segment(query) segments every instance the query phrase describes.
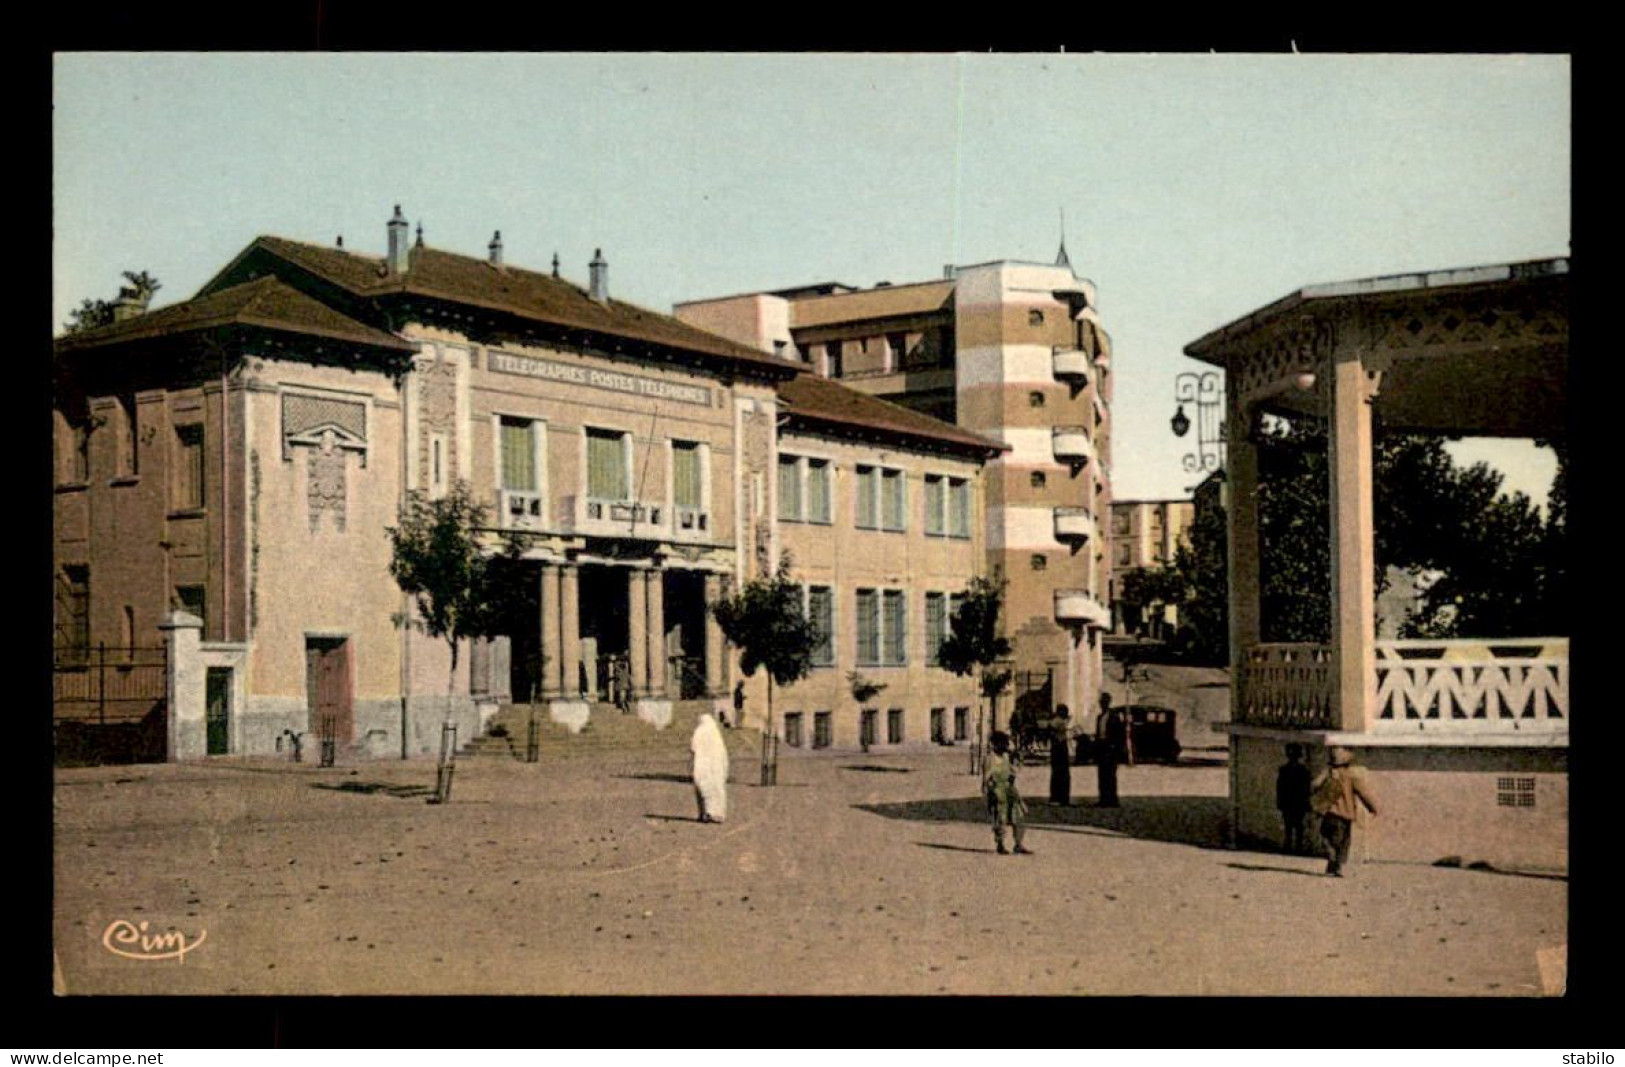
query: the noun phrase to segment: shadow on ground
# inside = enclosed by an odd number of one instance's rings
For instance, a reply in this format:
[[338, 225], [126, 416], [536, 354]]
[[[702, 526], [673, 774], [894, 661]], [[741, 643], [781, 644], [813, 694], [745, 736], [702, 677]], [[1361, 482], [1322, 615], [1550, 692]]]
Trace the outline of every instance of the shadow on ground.
[[841, 765], [839, 769], [853, 771], [876, 773], [889, 773], [906, 774], [912, 771], [908, 768], [869, 764], [859, 765]]
[[672, 773], [660, 773], [651, 772], [647, 773], [614, 774], [615, 778], [668, 782], [688, 785], [692, 784], [692, 776], [684, 774]]
[[312, 783], [311, 788], [366, 795], [381, 794], [399, 798], [417, 798], [434, 794], [433, 788], [419, 785], [409, 785], [372, 782], [353, 782], [348, 781], [337, 783]]
[[[1223, 797], [1195, 796], [1126, 796], [1119, 808], [1097, 808], [1090, 800], [1068, 807], [1051, 807], [1040, 801], [1028, 800], [1027, 828], [1060, 832], [1114, 834], [1148, 840], [1172, 842], [1204, 848], [1224, 848], [1228, 800]], [[954, 822], [987, 825], [988, 811], [981, 796], [904, 802], [856, 804], [854, 808], [888, 818], [928, 822]]]

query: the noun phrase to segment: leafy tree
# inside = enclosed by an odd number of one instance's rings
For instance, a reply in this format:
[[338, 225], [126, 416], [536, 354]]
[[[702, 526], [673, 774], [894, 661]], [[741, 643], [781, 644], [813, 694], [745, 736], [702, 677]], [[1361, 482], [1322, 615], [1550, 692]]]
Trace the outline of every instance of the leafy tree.
[[1211, 480], [1198, 488], [1192, 524], [1187, 531], [1187, 542], [1177, 548], [1174, 566], [1185, 588], [1180, 611], [1180, 626], [1175, 640], [1178, 650], [1196, 662], [1214, 665], [1228, 664], [1228, 541], [1227, 514], [1221, 499], [1222, 480]]
[[[88, 298], [81, 302], [80, 306], [70, 312], [70, 318], [63, 328], [65, 334], [72, 334], [109, 325], [114, 321], [115, 302]], [[135, 298], [145, 305], [162, 286], [152, 275], [145, 271], [136, 272], [126, 271], [122, 274], [128, 284], [120, 287], [120, 296]]]
[[1123, 613], [1125, 624], [1135, 630], [1145, 621], [1145, 613], [1157, 605], [1177, 606], [1183, 602], [1186, 594], [1186, 585], [1183, 577], [1175, 567], [1165, 566], [1136, 568], [1125, 574], [1117, 595], [1117, 601]]
[[[938, 665], [962, 677], [978, 671], [980, 692], [989, 702], [991, 729], [997, 730], [997, 705], [999, 696], [1009, 687], [1012, 678], [1010, 670], [992, 671], [991, 666], [1008, 658], [1012, 651], [1010, 641], [1001, 634], [999, 621], [1006, 582], [977, 576], [969, 583], [951, 620], [949, 637], [943, 641], [938, 654]], [[979, 773], [984, 732], [979, 718], [976, 741], [972, 749], [972, 773]]]
[[[468, 484], [458, 480], [444, 497], [432, 499], [420, 491], [410, 491], [398, 526], [385, 529], [393, 550], [389, 570], [404, 593], [413, 598], [417, 618], [396, 620], [446, 642], [450, 654], [445, 721], [451, 722], [453, 691], [461, 641], [496, 636], [506, 631], [513, 618], [520, 583], [513, 580], [522, 545], [510, 536], [495, 554], [485, 549], [480, 533], [487, 525], [485, 507], [473, 500]], [[449, 800], [449, 775], [443, 766], [437, 797]]]
[[775, 574], [746, 583], [735, 595], [718, 600], [710, 609], [728, 641], [740, 649], [742, 672], [753, 677], [758, 669], [765, 669], [768, 681], [768, 713], [762, 741], [762, 785], [776, 785], [777, 749], [773, 704], [775, 686], [789, 686], [807, 675], [812, 665], [813, 650], [825, 637], [803, 611], [801, 585], [790, 576], [791, 560], [788, 553], [784, 553]]

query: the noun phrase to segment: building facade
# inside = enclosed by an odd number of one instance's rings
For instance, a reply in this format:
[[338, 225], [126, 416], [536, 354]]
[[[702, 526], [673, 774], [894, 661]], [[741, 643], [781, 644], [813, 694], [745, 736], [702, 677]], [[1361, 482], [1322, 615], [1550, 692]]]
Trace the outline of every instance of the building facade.
[[1113, 611], [1114, 633], [1139, 633], [1155, 637], [1170, 636], [1178, 624], [1177, 605], [1153, 604], [1135, 612], [1126, 612], [1119, 598], [1125, 576], [1133, 570], [1173, 566], [1180, 545], [1188, 544], [1190, 526], [1194, 520], [1195, 503], [1188, 499], [1114, 501], [1111, 505], [1111, 580], [1108, 592]]
[[1109, 628], [1110, 538], [1111, 354], [1109, 337], [1101, 326], [1093, 283], [1076, 276], [1063, 250], [1056, 264], [1003, 261], [946, 269], [943, 279], [862, 289], [832, 283], [684, 303], [674, 309], [678, 319], [726, 336], [827, 379], [957, 425], [1006, 446], [987, 466], [982, 537], [987, 570], [1006, 580], [1005, 625], [1014, 647], [1017, 693], [1043, 691], [1040, 702], [1081, 708], [1085, 725], [1097, 703], [1101, 665], [1100, 635]]
[[[931, 708], [971, 703], [972, 684], [924, 664], [931, 592], [956, 593], [981, 566], [985, 467], [999, 443], [811, 376], [792, 364], [609, 296], [607, 263], [595, 256], [588, 286], [505, 264], [499, 237], [481, 260], [409, 243], [398, 208], [381, 258], [266, 236], [253, 242], [189, 301], [58, 340], [56, 537], [59, 737], [107, 724], [105, 650], [168, 649], [169, 685], [127, 690], [122, 718], [147, 730], [149, 758], [271, 753], [321, 736], [346, 754], [380, 756], [432, 753], [448, 720], [466, 740], [504, 703], [533, 699], [573, 730], [614, 707], [664, 728], [681, 702], [729, 710], [737, 668], [707, 605], [792, 554], [830, 631], [831, 654], [806, 686], [806, 737], [824, 710], [831, 744], [857, 744], [862, 711], [839, 699], [845, 669], [868, 668], [894, 682], [899, 741], [929, 741]], [[522, 619], [500, 638], [452, 650], [412, 626], [412, 606], [391, 577], [389, 537], [410, 492], [442, 497], [463, 484], [488, 514], [487, 541], [520, 541]], [[861, 561], [832, 554], [832, 531], [875, 546]]]

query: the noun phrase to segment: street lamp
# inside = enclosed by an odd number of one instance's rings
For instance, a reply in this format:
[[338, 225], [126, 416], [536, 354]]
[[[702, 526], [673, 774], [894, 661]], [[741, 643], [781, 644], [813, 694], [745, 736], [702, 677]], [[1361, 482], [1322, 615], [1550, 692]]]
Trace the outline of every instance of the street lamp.
[[1176, 413], [1169, 422], [1175, 436], [1184, 438], [1194, 425], [1184, 409], [1188, 403], [1196, 413], [1195, 426], [1197, 433], [1193, 451], [1183, 457], [1183, 467], [1188, 472], [1210, 473], [1224, 467], [1226, 460], [1226, 441], [1222, 377], [1218, 371], [1201, 373], [1187, 372], [1177, 375], [1175, 382]]

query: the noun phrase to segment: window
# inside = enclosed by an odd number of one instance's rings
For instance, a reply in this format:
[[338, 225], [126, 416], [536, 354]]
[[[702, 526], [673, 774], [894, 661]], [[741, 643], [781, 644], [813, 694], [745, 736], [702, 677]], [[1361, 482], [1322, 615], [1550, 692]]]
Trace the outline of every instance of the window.
[[946, 708], [933, 706], [930, 710], [930, 738], [932, 742], [940, 744], [946, 742]]
[[882, 528], [888, 531], [902, 531], [906, 529], [906, 489], [903, 471], [883, 468], [881, 483], [881, 520]]
[[1037, 309], [1033, 309], [1029, 311], [1028, 320], [1030, 326], [1042, 326], [1045, 320], [1044, 311]]
[[1131, 554], [1132, 546], [1129, 542], [1119, 542], [1115, 545], [1116, 559], [1117, 566], [1131, 566], [1132, 558]]
[[120, 419], [119, 432], [119, 454], [118, 475], [128, 477], [139, 473], [138, 425], [137, 410], [134, 395], [126, 393], [118, 397]]
[[905, 333], [893, 333], [886, 336], [892, 359], [892, 369], [899, 369], [902, 365], [908, 350], [907, 337]]
[[781, 454], [778, 461], [778, 516], [781, 521], [801, 521], [803, 517], [803, 505], [801, 487], [801, 464], [798, 457]]
[[969, 538], [971, 525], [970, 512], [970, 489], [968, 480], [949, 478], [949, 535], [955, 538]]
[[786, 712], [784, 719], [784, 739], [786, 744], [792, 747], [803, 747], [803, 717], [801, 712]]
[[672, 445], [673, 503], [676, 508], [697, 511], [704, 510], [704, 467], [702, 447], [698, 443], [673, 440]]
[[878, 709], [862, 709], [860, 715], [860, 742], [865, 749], [877, 743], [877, 729]]
[[944, 480], [941, 475], [925, 475], [924, 483], [925, 534], [939, 537], [945, 533], [944, 514], [946, 499]]
[[819, 638], [812, 651], [812, 665], [817, 666], [833, 666], [835, 662], [834, 627], [834, 591], [828, 586], [809, 586], [807, 592], [807, 617], [818, 630]]
[[830, 463], [826, 460], [808, 458], [806, 462], [807, 470], [807, 522], [826, 524], [832, 522], [832, 492], [830, 470]]
[[429, 488], [430, 496], [437, 499], [443, 497], [447, 490], [447, 442], [444, 434], [435, 433], [429, 436], [429, 465]]
[[1036, 572], [1047, 570], [1047, 555], [1040, 553], [1031, 555], [1030, 565], [1031, 569]]
[[588, 470], [588, 497], [604, 500], [623, 501], [630, 499], [629, 457], [629, 435], [616, 431], [588, 428], [586, 434]]
[[879, 480], [879, 470], [873, 466], [856, 466], [857, 497], [856, 506], [856, 527], [864, 529], [874, 529], [878, 528], [877, 517], [877, 495]]
[[953, 713], [954, 741], [963, 741], [968, 739], [968, 731], [969, 709], [965, 707], [955, 707]]
[[859, 589], [856, 593], [856, 610], [857, 632], [856, 659], [859, 666], [875, 666], [880, 664], [880, 620], [878, 591], [871, 589]]
[[62, 460], [61, 481], [70, 484], [82, 484], [89, 480], [89, 449], [90, 427], [87, 417], [64, 417], [62, 423]]
[[1047, 476], [1045, 472], [1041, 471], [1033, 471], [1030, 476], [1030, 483], [1033, 488], [1044, 488], [1047, 484]]
[[1126, 510], [1114, 509], [1112, 513], [1112, 532], [1117, 535], [1125, 535], [1130, 533], [1130, 516]]
[[63, 659], [81, 662], [87, 657], [90, 645], [89, 614], [89, 567], [82, 565], [69, 565], [62, 568], [58, 577], [56, 610], [56, 641]]
[[205, 506], [204, 451], [204, 433], [202, 424], [191, 424], [175, 427], [177, 458], [173, 491], [173, 505], [178, 510], [200, 509]]
[[182, 585], [175, 588], [175, 603], [177, 609], [195, 616], [204, 623], [203, 633], [207, 634], [206, 593], [206, 587], [202, 585]]
[[926, 637], [925, 655], [929, 665], [937, 665], [941, 647], [948, 635], [947, 596], [940, 592], [927, 592], [925, 596], [925, 615]]
[[827, 748], [831, 746], [832, 740], [832, 714], [828, 710], [815, 712], [814, 717], [813, 748]]
[[127, 657], [132, 655], [135, 643], [135, 614], [133, 606], [124, 604], [121, 615], [121, 641]]
[[532, 420], [504, 416], [500, 418], [501, 489], [522, 492], [539, 492], [538, 465], [536, 459], [536, 427]]
[[1029, 405], [1033, 408], [1041, 408], [1045, 406], [1046, 400], [1044, 393], [1040, 391], [1031, 391], [1029, 394]]
[[906, 663], [906, 598], [903, 590], [886, 590], [883, 595], [883, 606], [882, 625], [884, 632], [884, 664], [889, 665], [901, 665]]
[[825, 376], [829, 378], [841, 378], [844, 373], [842, 342], [835, 341], [825, 344]]
[[904, 739], [904, 713], [902, 708], [890, 708], [887, 713], [887, 744], [901, 744]]

